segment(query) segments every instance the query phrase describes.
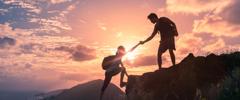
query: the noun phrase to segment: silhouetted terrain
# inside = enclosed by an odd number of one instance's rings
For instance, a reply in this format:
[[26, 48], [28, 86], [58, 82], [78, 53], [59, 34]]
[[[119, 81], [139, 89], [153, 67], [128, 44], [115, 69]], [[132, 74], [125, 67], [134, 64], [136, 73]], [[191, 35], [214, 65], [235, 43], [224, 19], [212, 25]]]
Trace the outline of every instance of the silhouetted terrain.
[[0, 100], [30, 100], [28, 99], [34, 96], [34, 94], [36, 94], [40, 92], [38, 91], [6, 91], [0, 90]]
[[45, 93], [40, 93], [35, 95], [31, 98], [27, 99], [30, 100], [49, 100], [54, 99], [54, 97], [58, 95], [67, 89], [60, 89], [58, 90], [52, 91]]
[[[201, 56], [196, 57], [191, 53], [178, 64], [169, 68], [158, 70], [154, 72], [148, 72], [143, 74], [139, 76], [131, 75], [128, 80], [128, 84], [126, 88], [127, 100], [240, 100], [240, 52], [234, 52], [236, 53], [218, 55], [212, 54], [205, 57]], [[102, 85], [103, 81], [101, 80], [95, 80], [87, 83], [78, 85], [70, 89], [66, 89], [58, 95], [44, 100], [99, 100], [100, 89]], [[104, 100], [126, 100], [123, 92], [114, 84], [110, 84], [107, 89], [104, 96]]]
[[[81, 84], [64, 91], [55, 97], [49, 100], [99, 100], [101, 85], [102, 87], [103, 81], [101, 80], [95, 80], [84, 84]], [[103, 100], [123, 100], [125, 96], [124, 97], [124, 92], [117, 87], [117, 86], [113, 84], [109, 84], [108, 88], [106, 90], [104, 95]]]
[[240, 52], [234, 52], [236, 53], [217, 55], [211, 54], [206, 57], [200, 56], [195, 58], [193, 54], [190, 54], [183, 60], [178, 64], [176, 66], [151, 72], [146, 73], [140, 76], [135, 76], [133, 75], [129, 77], [126, 92], [128, 100], [240, 100]]

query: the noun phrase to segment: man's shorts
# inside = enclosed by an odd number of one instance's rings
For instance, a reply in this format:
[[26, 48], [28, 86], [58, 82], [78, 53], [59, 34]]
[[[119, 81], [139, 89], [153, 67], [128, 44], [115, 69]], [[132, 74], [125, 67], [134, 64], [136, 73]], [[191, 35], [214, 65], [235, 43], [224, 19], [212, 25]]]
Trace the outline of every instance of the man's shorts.
[[163, 53], [168, 49], [176, 50], [175, 45], [174, 37], [170, 37], [168, 38], [163, 39], [160, 41], [160, 45], [158, 51], [159, 52]]

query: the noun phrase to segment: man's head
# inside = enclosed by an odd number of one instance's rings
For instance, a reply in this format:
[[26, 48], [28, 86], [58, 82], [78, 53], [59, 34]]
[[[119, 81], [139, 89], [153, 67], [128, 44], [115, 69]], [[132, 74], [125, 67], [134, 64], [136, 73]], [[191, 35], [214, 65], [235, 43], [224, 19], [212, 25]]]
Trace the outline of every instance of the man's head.
[[154, 24], [157, 22], [158, 18], [158, 17], [155, 13], [151, 13], [148, 15], [148, 19]]
[[125, 55], [126, 52], [124, 47], [123, 46], [119, 46], [117, 50], [117, 51], [116, 55], [118, 56], [122, 56], [121, 57]]

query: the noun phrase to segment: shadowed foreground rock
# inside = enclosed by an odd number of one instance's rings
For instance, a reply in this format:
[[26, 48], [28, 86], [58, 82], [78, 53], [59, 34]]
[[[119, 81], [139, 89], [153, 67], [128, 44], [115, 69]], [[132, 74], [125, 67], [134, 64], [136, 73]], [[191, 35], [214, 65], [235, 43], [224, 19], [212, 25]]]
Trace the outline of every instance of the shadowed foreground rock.
[[158, 70], [154, 72], [150, 72], [146, 73], [141, 76], [133, 76], [135, 75], [130, 76], [128, 80], [128, 84], [126, 88], [126, 92], [128, 100], [203, 100], [201, 99], [210, 100], [240, 100], [240, 89], [239, 91], [240, 84], [239, 79], [240, 81], [240, 52], [234, 52], [236, 53], [217, 55], [211, 54], [206, 57], [196, 57], [192, 54], [190, 54], [183, 60], [178, 64], [169, 68]]

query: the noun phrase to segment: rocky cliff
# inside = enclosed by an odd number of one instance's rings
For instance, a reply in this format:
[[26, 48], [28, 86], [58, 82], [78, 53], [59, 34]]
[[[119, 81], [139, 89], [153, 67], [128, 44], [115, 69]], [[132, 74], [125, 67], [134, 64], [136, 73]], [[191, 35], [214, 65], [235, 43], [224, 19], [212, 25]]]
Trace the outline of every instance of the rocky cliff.
[[201, 56], [196, 57], [192, 54], [190, 54], [185, 58], [181, 62], [175, 66], [171, 66], [170, 68], [162, 69], [158, 70], [154, 72], [149, 72], [144, 74], [140, 76], [129, 76], [128, 83], [126, 90], [127, 99], [130, 100], [204, 100], [240, 100], [240, 52], [237, 52], [229, 54], [223, 54], [219, 55], [211, 54], [205, 57]]

